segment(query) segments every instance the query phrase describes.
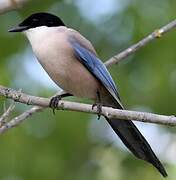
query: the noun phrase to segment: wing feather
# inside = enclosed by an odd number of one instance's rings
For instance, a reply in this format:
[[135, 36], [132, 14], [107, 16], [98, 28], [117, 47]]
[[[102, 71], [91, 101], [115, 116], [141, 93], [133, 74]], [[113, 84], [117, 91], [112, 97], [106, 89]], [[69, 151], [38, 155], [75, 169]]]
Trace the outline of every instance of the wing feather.
[[119, 101], [120, 99], [118, 91], [116, 86], [111, 76], [106, 67], [100, 59], [94, 54], [90, 51], [79, 44], [80, 43], [75, 42], [71, 42], [72, 46], [74, 50], [75, 55], [80, 62], [88, 69], [90, 73], [96, 77], [104, 86], [110, 93], [115, 99]]

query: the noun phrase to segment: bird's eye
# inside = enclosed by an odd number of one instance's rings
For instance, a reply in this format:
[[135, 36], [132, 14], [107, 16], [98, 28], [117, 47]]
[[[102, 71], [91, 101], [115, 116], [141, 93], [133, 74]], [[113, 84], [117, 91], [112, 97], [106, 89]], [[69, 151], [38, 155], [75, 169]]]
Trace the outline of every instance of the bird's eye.
[[39, 20], [35, 18], [34, 17], [33, 22], [38, 22]]
[[52, 25], [53, 25], [53, 21], [49, 21], [49, 24]]

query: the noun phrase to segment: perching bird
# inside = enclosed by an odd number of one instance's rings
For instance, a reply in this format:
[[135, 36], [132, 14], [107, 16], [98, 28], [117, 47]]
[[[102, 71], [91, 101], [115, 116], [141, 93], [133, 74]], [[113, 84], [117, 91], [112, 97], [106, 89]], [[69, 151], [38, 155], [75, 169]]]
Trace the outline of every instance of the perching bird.
[[[78, 32], [76, 30], [66, 27], [62, 20], [57, 16], [47, 13], [42, 12], [33, 14], [27, 18], [15, 28], [8, 31], [13, 32], [23, 32], [29, 40], [35, 55], [40, 63], [55, 83], [64, 90], [69, 94], [79, 97], [92, 99], [97, 105], [97, 106], [101, 112], [100, 104], [114, 108], [123, 109], [117, 88], [109, 72], [102, 62], [98, 57], [94, 48], [90, 42]], [[135, 126], [132, 121], [116, 120], [105, 117], [112, 128], [129, 150], [137, 157], [154, 165], [165, 178], [167, 174], [163, 166], [152, 150], [150, 146], [143, 136]], [[60, 97], [56, 97], [51, 100], [51, 107], [55, 106]]]

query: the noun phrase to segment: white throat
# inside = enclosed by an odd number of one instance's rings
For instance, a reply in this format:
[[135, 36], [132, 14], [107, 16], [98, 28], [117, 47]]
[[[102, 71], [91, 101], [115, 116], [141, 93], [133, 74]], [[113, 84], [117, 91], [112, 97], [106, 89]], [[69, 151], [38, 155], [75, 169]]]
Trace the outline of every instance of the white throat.
[[34, 44], [32, 43], [37, 43], [37, 41], [44, 37], [48, 38], [47, 37], [47, 34], [48, 36], [51, 32], [52, 34], [53, 29], [56, 29], [56, 27], [49, 27], [45, 26], [41, 26], [39, 27], [31, 28], [25, 31], [24, 32], [24, 33], [27, 37], [32, 45]]

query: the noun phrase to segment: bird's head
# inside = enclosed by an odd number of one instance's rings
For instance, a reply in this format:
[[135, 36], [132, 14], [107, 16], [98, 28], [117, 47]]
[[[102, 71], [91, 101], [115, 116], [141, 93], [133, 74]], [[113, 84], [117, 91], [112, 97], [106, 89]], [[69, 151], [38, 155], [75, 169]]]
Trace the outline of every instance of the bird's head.
[[32, 28], [40, 27], [43, 26], [50, 27], [65, 26], [61, 19], [58, 17], [52, 14], [43, 12], [39, 12], [41, 13], [35, 13], [31, 15], [28, 17], [17, 26], [9, 30], [9, 32], [22, 32], [28, 30]]

